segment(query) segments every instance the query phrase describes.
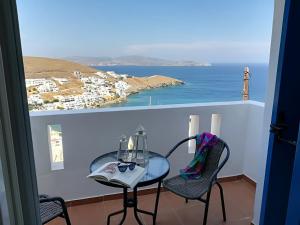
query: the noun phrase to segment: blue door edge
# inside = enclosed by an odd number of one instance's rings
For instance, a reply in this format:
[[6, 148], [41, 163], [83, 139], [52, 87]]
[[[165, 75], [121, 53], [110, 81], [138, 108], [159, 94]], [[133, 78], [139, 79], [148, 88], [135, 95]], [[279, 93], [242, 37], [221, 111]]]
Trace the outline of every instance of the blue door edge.
[[[283, 19], [282, 23], [282, 27], [280, 45], [279, 56], [277, 65], [277, 69], [275, 89], [273, 104], [272, 117], [271, 121], [276, 123], [278, 103], [279, 97], [279, 91], [276, 92], [277, 89], [278, 91], [280, 86], [282, 75], [282, 69], [284, 61], [284, 56], [286, 41], [286, 36], [289, 18], [289, 14], [291, 5], [291, 0], [286, 0], [285, 2]], [[267, 221], [265, 221], [265, 217], [268, 198], [269, 185], [270, 179], [270, 173], [272, 161], [274, 138], [275, 140], [274, 134], [270, 133], [269, 137], [269, 141], [267, 155], [263, 188], [263, 193], [261, 207], [259, 223], [259, 225], [268, 225]]]
[[[290, 192], [288, 209], [287, 210], [286, 225], [292, 225], [296, 224], [299, 225], [300, 223], [299, 218], [294, 216], [299, 214], [300, 202], [299, 203], [300, 195], [300, 191], [299, 193], [300, 188], [300, 184], [299, 180], [300, 174], [300, 151], [299, 153], [300, 145], [300, 131], [298, 131], [298, 137], [296, 147], [296, 151], [295, 161], [293, 169], [293, 173]], [[299, 130], [300, 128], [300, 122], [299, 124]], [[293, 197], [297, 196], [297, 198]]]

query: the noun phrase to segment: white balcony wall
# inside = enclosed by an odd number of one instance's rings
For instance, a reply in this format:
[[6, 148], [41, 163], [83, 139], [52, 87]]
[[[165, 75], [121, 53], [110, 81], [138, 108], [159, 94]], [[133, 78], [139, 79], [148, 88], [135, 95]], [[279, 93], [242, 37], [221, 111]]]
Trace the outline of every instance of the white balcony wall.
[[245, 133], [246, 135], [244, 141], [245, 141], [244, 146], [244, 174], [249, 177], [256, 182], [258, 181], [259, 171], [261, 161], [264, 155], [264, 151], [262, 149], [261, 143], [262, 139], [263, 125], [264, 108], [262, 103], [257, 103], [253, 104], [249, 104], [246, 114], [251, 115], [247, 117], [247, 129]]
[[[167, 153], [172, 146], [182, 139], [188, 136], [190, 115], [199, 115], [200, 127], [200, 132], [210, 131], [212, 114], [220, 114], [222, 119], [220, 135], [228, 144], [231, 150], [231, 156], [225, 167], [220, 173], [220, 177], [244, 174], [257, 181], [258, 171], [256, 163], [261, 154], [261, 129], [264, 108], [263, 104], [251, 101], [245, 102], [235, 102], [179, 105], [124, 108], [117, 108], [93, 110], [62, 111], [50, 112], [31, 112], [31, 123], [37, 176], [39, 192], [51, 195], [58, 195], [70, 200], [120, 192], [121, 190], [111, 188], [101, 185], [86, 177], [89, 173], [89, 166], [93, 159], [107, 152], [117, 149], [120, 136], [124, 134], [131, 135], [140, 123], [144, 126], [148, 135], [148, 145], [150, 149], [163, 155]], [[64, 164], [64, 170], [51, 171], [47, 127], [51, 124], [60, 124], [63, 132]], [[170, 175], [174, 175], [192, 159], [193, 155], [188, 153], [188, 144], [186, 143], [170, 158], [171, 166]]]

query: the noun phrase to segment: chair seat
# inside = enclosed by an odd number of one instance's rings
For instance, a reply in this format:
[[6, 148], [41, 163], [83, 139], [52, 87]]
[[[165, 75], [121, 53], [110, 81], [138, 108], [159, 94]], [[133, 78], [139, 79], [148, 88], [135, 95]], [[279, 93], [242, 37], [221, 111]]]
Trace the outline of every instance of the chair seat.
[[63, 211], [61, 206], [59, 202], [43, 202], [45, 203], [40, 203], [40, 211], [41, 219], [43, 224], [59, 216], [63, 215]]
[[207, 192], [209, 188], [210, 180], [206, 177], [202, 177], [199, 179], [185, 179], [178, 175], [178, 176], [173, 177], [165, 180], [163, 182], [164, 187], [174, 193], [187, 199], [198, 199]]

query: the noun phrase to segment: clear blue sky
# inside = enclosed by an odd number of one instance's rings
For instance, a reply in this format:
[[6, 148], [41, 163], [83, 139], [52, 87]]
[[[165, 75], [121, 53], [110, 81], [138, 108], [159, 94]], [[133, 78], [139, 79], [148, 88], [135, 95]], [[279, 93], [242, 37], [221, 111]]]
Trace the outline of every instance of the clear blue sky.
[[24, 55], [56, 57], [75, 56], [109, 56], [140, 55], [179, 60], [194, 60], [204, 62], [268, 62], [272, 27], [274, 0], [156, 0], [17, 0], [23, 52]]

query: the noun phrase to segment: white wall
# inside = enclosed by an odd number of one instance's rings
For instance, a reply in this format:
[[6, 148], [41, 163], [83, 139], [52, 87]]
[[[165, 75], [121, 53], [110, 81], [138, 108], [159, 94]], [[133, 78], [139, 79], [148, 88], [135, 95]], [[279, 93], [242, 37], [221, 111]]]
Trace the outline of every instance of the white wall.
[[269, 72], [268, 83], [266, 99], [265, 110], [263, 118], [264, 118], [262, 132], [261, 153], [261, 157], [258, 162], [260, 174], [259, 172], [258, 175], [257, 185], [255, 199], [254, 215], [253, 224], [258, 225], [260, 216], [261, 206], [263, 193], [263, 189], [265, 172], [267, 155], [269, 136], [269, 131], [270, 127], [274, 96], [276, 80], [277, 68], [279, 53], [282, 26], [282, 22], [284, 11], [285, 0], [275, 0], [274, 14], [273, 25], [271, 47], [270, 51]]
[[[117, 148], [121, 134], [131, 135], [140, 122], [146, 128], [148, 135], [148, 144], [151, 150], [165, 155], [172, 146], [182, 139], [188, 136], [189, 115], [200, 115], [200, 132], [211, 130], [211, 114], [216, 113], [221, 114], [221, 137], [230, 145], [231, 157], [219, 176], [231, 176], [245, 173], [257, 181], [257, 167], [244, 162], [246, 158], [251, 157], [251, 159], [260, 157], [260, 150], [257, 146], [255, 155], [252, 155], [253, 140], [260, 142], [261, 135], [257, 131], [258, 127], [253, 124], [262, 124], [262, 117], [264, 108], [262, 104], [253, 102], [243, 102], [239, 102], [198, 104], [149, 107], [122, 108], [74, 111], [42, 112], [31, 113], [31, 122], [37, 178], [40, 193], [46, 193], [52, 195], [59, 195], [68, 200], [119, 192], [119, 189], [112, 189], [99, 184], [85, 177], [89, 174], [89, 165], [92, 160], [103, 153], [111, 151]], [[64, 156], [64, 170], [50, 171], [50, 163], [47, 130], [48, 124], [61, 124], [63, 134]], [[170, 175], [174, 175], [190, 161], [193, 155], [189, 154], [187, 143], [171, 157], [171, 171]]]
[[258, 103], [254, 102], [250, 104], [247, 112], [247, 131], [245, 132], [247, 135], [245, 140], [244, 159], [244, 174], [249, 177], [256, 182], [257, 182], [259, 171], [259, 164], [262, 153], [261, 144], [261, 139], [263, 123], [263, 118], [264, 110], [261, 110], [265, 107], [263, 103]]

